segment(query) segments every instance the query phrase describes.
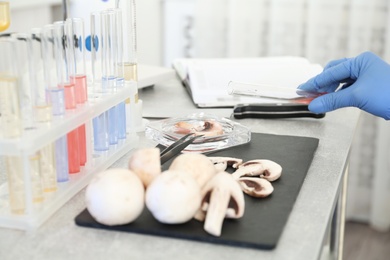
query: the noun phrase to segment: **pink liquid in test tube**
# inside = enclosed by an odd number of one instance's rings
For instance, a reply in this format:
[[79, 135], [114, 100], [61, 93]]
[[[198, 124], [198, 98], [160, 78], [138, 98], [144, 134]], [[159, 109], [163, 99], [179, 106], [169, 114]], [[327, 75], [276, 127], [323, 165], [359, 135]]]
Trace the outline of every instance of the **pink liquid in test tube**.
[[[79, 139], [79, 134], [78, 129], [75, 129], [67, 134], [68, 150], [68, 159], [69, 173], [76, 173], [80, 172], [80, 162]], [[65, 98], [65, 105], [66, 109], [75, 109], [76, 107], [75, 89], [75, 85], [72, 83], [71, 83], [64, 84], [60, 86], [64, 88]]]
[[[74, 76], [70, 77], [71, 82], [75, 84], [75, 93], [76, 103], [79, 104], [84, 104], [87, 100], [87, 84], [86, 75], [78, 75]], [[87, 160], [86, 145], [86, 134], [85, 125], [83, 125], [78, 128], [79, 136], [79, 146], [80, 164], [81, 166], [85, 166]]]

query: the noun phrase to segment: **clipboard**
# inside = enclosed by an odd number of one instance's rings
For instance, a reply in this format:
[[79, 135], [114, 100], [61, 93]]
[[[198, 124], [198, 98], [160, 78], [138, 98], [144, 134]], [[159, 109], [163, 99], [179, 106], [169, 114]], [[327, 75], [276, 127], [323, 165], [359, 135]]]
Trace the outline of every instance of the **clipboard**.
[[230, 81], [243, 82], [249, 82], [253, 84], [267, 84], [292, 89], [296, 89], [299, 84], [303, 83], [321, 72], [323, 68], [318, 64], [310, 63], [307, 59], [300, 57], [283, 56], [279, 57], [242, 58], [201, 59], [178, 59], [173, 62], [173, 66], [184, 87], [186, 88], [195, 105], [200, 108], [225, 107], [233, 107], [238, 104], [243, 103], [272, 103], [275, 101], [267, 98], [244, 96], [233, 96], [228, 93], [228, 85]]

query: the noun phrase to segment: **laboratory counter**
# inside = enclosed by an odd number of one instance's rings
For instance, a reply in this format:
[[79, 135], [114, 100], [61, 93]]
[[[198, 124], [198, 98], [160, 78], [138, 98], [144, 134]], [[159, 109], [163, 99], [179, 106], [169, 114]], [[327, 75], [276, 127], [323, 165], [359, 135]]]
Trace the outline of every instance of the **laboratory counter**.
[[[85, 188], [69, 201], [36, 230], [24, 231], [0, 228], [0, 259], [40, 259], [171, 259], [243, 259], [288, 259], [305, 260], [337, 258], [337, 253], [341, 251], [343, 228], [343, 199], [346, 171], [350, 149], [360, 112], [352, 107], [328, 113], [323, 119], [300, 118], [296, 119], [243, 119], [237, 121], [247, 126], [255, 133], [310, 137], [319, 138], [319, 144], [308, 172], [277, 245], [274, 250], [263, 250], [222, 245], [171, 238], [81, 227], [76, 225], [74, 219], [86, 207], [84, 199]], [[143, 103], [143, 115], [150, 120], [173, 116], [181, 116], [200, 111], [194, 105], [179, 81], [169, 80], [138, 91]], [[219, 116], [230, 117], [232, 108], [222, 109], [202, 109], [201, 112], [211, 113]], [[140, 132], [139, 147], [153, 147], [156, 143], [144, 137], [144, 133]], [[126, 167], [128, 158], [133, 151], [129, 151], [126, 155], [116, 162], [112, 167]]]

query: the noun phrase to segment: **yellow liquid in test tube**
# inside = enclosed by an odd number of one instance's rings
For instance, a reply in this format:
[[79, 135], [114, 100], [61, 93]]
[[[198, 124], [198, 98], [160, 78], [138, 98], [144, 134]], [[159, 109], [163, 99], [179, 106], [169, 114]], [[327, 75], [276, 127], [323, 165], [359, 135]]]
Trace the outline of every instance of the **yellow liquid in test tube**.
[[0, 1], [0, 32], [5, 31], [10, 25], [10, 17], [9, 2]]
[[[138, 81], [138, 74], [137, 67], [137, 63], [124, 63], [123, 70], [124, 79], [127, 81]], [[138, 103], [138, 93], [136, 93], [134, 97], [134, 103]], [[130, 98], [126, 100], [127, 105], [128, 104], [131, 102]]]

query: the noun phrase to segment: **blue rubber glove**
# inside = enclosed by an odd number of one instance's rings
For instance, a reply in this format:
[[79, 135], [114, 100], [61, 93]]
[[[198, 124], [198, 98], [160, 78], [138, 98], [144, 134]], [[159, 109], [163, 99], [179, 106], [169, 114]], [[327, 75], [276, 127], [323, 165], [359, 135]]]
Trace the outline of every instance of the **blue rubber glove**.
[[[356, 107], [374, 115], [390, 120], [390, 65], [374, 54], [370, 52], [365, 52], [355, 57], [331, 61], [324, 69], [323, 72], [298, 87], [298, 89], [313, 92], [325, 92], [329, 93], [316, 98], [309, 104], [309, 110], [315, 113], [325, 113], [339, 108], [348, 107]], [[345, 83], [342, 88], [336, 91], [341, 83]]]

